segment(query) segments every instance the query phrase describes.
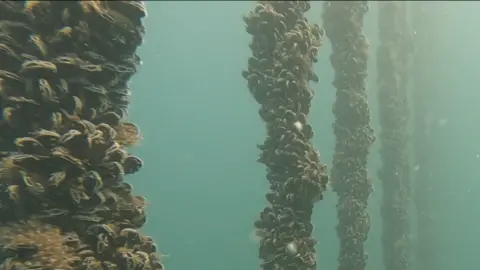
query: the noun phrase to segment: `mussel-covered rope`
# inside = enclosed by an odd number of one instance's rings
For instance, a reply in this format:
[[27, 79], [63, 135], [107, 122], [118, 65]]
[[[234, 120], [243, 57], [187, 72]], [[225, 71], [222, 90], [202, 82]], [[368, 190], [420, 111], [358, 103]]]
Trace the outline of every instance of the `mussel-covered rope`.
[[137, 142], [140, 137], [138, 126], [126, 121], [130, 91], [129, 82], [141, 61], [134, 51], [141, 45], [144, 33], [142, 18], [146, 16], [145, 4], [139, 1], [0, 1], [0, 106], [2, 113], [0, 124], [0, 150], [3, 158], [0, 173], [0, 262], [2, 269], [164, 269], [152, 238], [138, 232], [146, 220], [145, 197], [132, 195], [132, 185], [124, 181], [124, 175], [136, 173], [144, 165], [141, 159], [128, 153], [128, 147]]
[[368, 200], [372, 191], [372, 187], [367, 170], [367, 158], [370, 147], [374, 140], [373, 130], [370, 123], [370, 110], [367, 98], [366, 85], [368, 53], [369, 47], [363, 31], [363, 19], [369, 8], [367, 1], [325, 1], [323, 15], [323, 26], [332, 45], [332, 52], [330, 60], [335, 73], [333, 84], [336, 89], [336, 99], [333, 109], [335, 120], [333, 126], [336, 142], [331, 173], [331, 179], [332, 187], [338, 196], [337, 210], [339, 222], [336, 228], [340, 242], [339, 265], [338, 270], [362, 270], [366, 267], [368, 256], [365, 251], [364, 247], [371, 225], [367, 207]]
[[318, 81], [318, 77], [313, 72], [312, 65], [316, 60], [317, 51], [321, 44], [323, 31], [318, 25], [310, 24], [304, 15], [310, 8], [310, 1], [262, 1], [244, 18], [247, 32], [253, 36], [250, 46], [253, 56], [248, 59], [248, 69], [242, 73], [247, 82], [250, 92], [261, 107], [259, 113], [267, 128], [267, 138], [259, 147], [262, 152], [258, 161], [266, 165], [270, 189], [266, 196], [268, 203], [255, 224], [260, 241], [259, 255], [262, 269], [291, 269], [300, 270], [316, 268], [315, 240], [311, 236], [313, 229], [311, 219], [313, 204], [321, 199], [327, 183], [326, 166], [320, 163], [319, 153], [312, 145], [313, 130], [311, 125], [306, 122], [314, 92], [308, 86], [309, 80]]
[[412, 268], [410, 219], [411, 205], [411, 191], [409, 157], [408, 149], [409, 145], [407, 130], [408, 126], [407, 81], [408, 83], [407, 71], [409, 55], [411, 45], [407, 42], [411, 40], [406, 20], [407, 12], [407, 2], [397, 1], [381, 1], [379, 5], [379, 15], [378, 19], [380, 44], [377, 50], [377, 62], [378, 78], [377, 82], [378, 92], [379, 115], [381, 130], [379, 135], [380, 143], [380, 153], [382, 165], [378, 172], [378, 176], [382, 184], [382, 198], [381, 213], [383, 224], [382, 238], [384, 263], [386, 270], [407, 270]]

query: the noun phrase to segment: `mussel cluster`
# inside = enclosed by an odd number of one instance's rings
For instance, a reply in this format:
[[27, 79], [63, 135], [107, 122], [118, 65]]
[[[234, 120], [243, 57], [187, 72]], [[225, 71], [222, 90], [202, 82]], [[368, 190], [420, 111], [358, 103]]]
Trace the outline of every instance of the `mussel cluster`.
[[307, 86], [310, 80], [319, 81], [312, 69], [312, 64], [317, 61], [316, 56], [323, 37], [323, 30], [317, 25], [309, 24], [304, 15], [310, 8], [310, 1], [260, 1], [252, 12], [244, 17], [247, 32], [253, 36], [250, 46], [253, 55], [248, 61], [248, 69], [243, 72], [243, 77], [247, 80], [250, 92], [261, 107], [259, 113], [267, 127], [267, 138], [259, 147], [262, 152], [258, 161], [266, 165], [268, 173], [267, 178], [270, 184], [270, 189], [266, 196], [269, 205], [261, 212], [260, 217], [255, 223], [257, 234], [261, 239], [259, 257], [262, 261], [262, 269], [316, 269], [315, 241], [311, 236], [313, 228], [311, 221], [313, 204], [322, 199], [328, 180], [326, 166], [320, 163], [319, 153], [312, 145], [313, 130], [311, 125], [306, 122], [314, 92]]
[[[142, 1], [0, 1], [0, 104], [2, 111], [0, 126], [0, 151], [2, 162], [0, 173], [0, 230], [5, 237], [0, 237], [0, 264], [6, 269], [163, 269], [153, 240], [137, 231], [146, 222], [145, 197], [132, 195], [132, 186], [124, 181], [124, 175], [136, 173], [144, 165], [141, 159], [128, 153], [127, 148], [139, 140], [140, 134], [136, 125], [126, 121], [130, 97], [129, 81], [141, 63], [135, 52], [142, 42], [144, 33], [142, 18], [146, 16], [146, 9]], [[69, 252], [71, 259], [55, 257], [49, 247]], [[62, 267], [55, 263], [62, 260]]]
[[365, 80], [367, 76], [368, 44], [363, 32], [363, 18], [368, 9], [368, 1], [328, 1], [324, 3], [323, 18], [323, 23], [326, 33], [332, 44], [332, 52], [330, 60], [335, 72], [335, 77], [333, 84], [337, 90], [333, 113], [336, 119], [333, 125], [333, 129], [336, 136], [336, 143], [331, 174], [332, 187], [339, 197], [337, 208], [339, 223], [336, 228], [340, 239], [339, 270], [361, 270], [365, 269], [367, 257], [363, 246], [370, 229], [370, 218], [366, 210], [369, 196], [372, 190], [372, 186], [367, 173], [367, 158], [370, 146], [375, 140], [370, 123], [370, 111], [367, 99]]
[[379, 137], [381, 144], [380, 153], [383, 165], [377, 174], [382, 183], [383, 189], [383, 202], [381, 208], [381, 212], [383, 223], [383, 252], [385, 269], [392, 270], [403, 270], [410, 269], [412, 264], [411, 256], [410, 227], [410, 212], [411, 198], [410, 169], [408, 159], [408, 141], [406, 131], [408, 127], [407, 83], [407, 76], [408, 52], [403, 40], [407, 40], [408, 29], [406, 21], [406, 2], [379, 2], [379, 32], [380, 44], [377, 51], [379, 115], [381, 130]]

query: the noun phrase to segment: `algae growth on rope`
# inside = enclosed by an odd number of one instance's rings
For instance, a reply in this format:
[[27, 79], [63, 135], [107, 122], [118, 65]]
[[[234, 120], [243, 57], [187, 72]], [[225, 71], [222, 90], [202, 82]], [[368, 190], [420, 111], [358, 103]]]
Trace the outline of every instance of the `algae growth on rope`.
[[337, 210], [339, 222], [336, 228], [340, 242], [339, 265], [338, 270], [365, 270], [368, 256], [363, 248], [371, 226], [369, 215], [366, 210], [369, 196], [372, 191], [372, 186], [367, 171], [367, 158], [370, 146], [374, 141], [373, 130], [370, 124], [370, 111], [367, 99], [366, 85], [368, 53], [369, 47], [363, 31], [363, 19], [369, 8], [367, 1], [328, 1], [324, 3], [323, 18], [323, 25], [332, 45], [331, 64], [335, 72], [335, 77], [333, 84], [336, 89], [336, 100], [333, 107], [333, 113], [335, 117], [333, 128], [336, 139], [335, 150], [331, 172], [331, 186], [338, 196]]
[[310, 24], [304, 15], [310, 8], [310, 1], [260, 1], [254, 10], [244, 17], [247, 32], [253, 36], [250, 46], [253, 56], [248, 59], [248, 69], [242, 73], [247, 82], [250, 92], [260, 106], [259, 115], [266, 124], [267, 138], [259, 147], [262, 152], [258, 161], [266, 165], [270, 189], [266, 196], [268, 203], [255, 224], [260, 241], [259, 255], [262, 269], [295, 269], [299, 270], [316, 269], [315, 240], [311, 237], [313, 229], [311, 218], [314, 203], [322, 199], [327, 183], [326, 166], [320, 163], [319, 153], [312, 145], [313, 130], [307, 120], [314, 93], [308, 85], [309, 80], [318, 81], [318, 77], [313, 73], [312, 66], [323, 38], [323, 31], [318, 25]]
[[126, 120], [130, 99], [129, 80], [136, 72], [141, 60], [135, 52], [142, 42], [145, 31], [142, 20], [146, 15], [145, 3], [136, 1], [0, 1], [0, 105], [4, 115], [0, 123], [0, 148], [3, 166], [0, 170], [0, 264], [3, 269], [142, 269], [160, 270], [164, 269], [152, 238], [137, 231], [146, 223], [145, 198], [132, 194], [132, 186], [124, 181], [124, 175], [136, 173], [144, 165], [141, 159], [128, 153], [128, 147], [140, 139], [138, 127]]

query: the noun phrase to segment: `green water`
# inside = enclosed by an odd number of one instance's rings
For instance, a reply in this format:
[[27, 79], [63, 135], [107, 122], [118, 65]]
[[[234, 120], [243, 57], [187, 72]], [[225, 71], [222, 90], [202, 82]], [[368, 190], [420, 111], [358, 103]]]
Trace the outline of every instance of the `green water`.
[[[234, 270], [259, 269], [257, 255], [258, 245], [251, 236], [254, 221], [266, 203], [263, 197], [268, 187], [263, 166], [255, 162], [259, 152], [255, 146], [264, 140], [264, 126], [257, 114], [257, 105], [251, 96], [241, 75], [251, 53], [248, 47], [251, 38], [244, 30], [243, 15], [253, 8], [252, 2], [151, 2], [147, 3], [149, 10], [146, 41], [140, 51], [144, 64], [133, 82], [134, 95], [131, 116], [140, 126], [145, 139], [134, 151], [145, 160], [145, 168], [130, 179], [137, 193], [147, 196], [149, 203], [149, 219], [145, 231], [155, 237], [161, 252], [168, 255], [165, 262], [168, 269], [184, 270], [191, 269]], [[478, 117], [480, 108], [479, 67], [480, 59], [478, 29], [480, 3], [454, 2], [438, 3], [437, 41], [434, 49], [437, 57], [431, 69], [436, 81], [432, 103], [433, 112], [431, 129], [435, 169], [431, 172], [437, 184], [432, 191], [434, 224], [432, 228], [436, 236], [434, 270], [477, 270], [480, 263], [478, 252], [480, 217], [478, 210], [480, 190], [480, 122]], [[326, 39], [315, 68], [321, 82], [313, 86], [316, 92], [310, 120], [316, 131], [314, 143], [321, 153], [323, 163], [331, 164], [335, 139], [331, 127], [333, 119], [331, 109], [336, 93], [332, 85], [333, 71], [328, 60], [331, 49]], [[318, 269], [336, 269], [339, 245], [334, 227], [337, 223], [335, 205], [337, 195], [328, 190], [324, 200], [316, 205], [313, 221], [315, 225], [314, 235], [318, 240]], [[371, 150], [369, 166], [375, 189], [369, 204], [372, 226], [366, 248], [369, 254], [368, 270], [383, 269], [382, 259], [380, 206], [381, 202], [381, 186], [375, 174], [380, 165], [377, 140]], [[376, 3], [372, 3], [365, 22], [365, 31], [372, 47], [368, 84], [373, 126], [379, 132], [376, 90], [375, 50], [377, 39]], [[321, 3], [315, 2], [308, 16], [312, 22], [320, 23]]]

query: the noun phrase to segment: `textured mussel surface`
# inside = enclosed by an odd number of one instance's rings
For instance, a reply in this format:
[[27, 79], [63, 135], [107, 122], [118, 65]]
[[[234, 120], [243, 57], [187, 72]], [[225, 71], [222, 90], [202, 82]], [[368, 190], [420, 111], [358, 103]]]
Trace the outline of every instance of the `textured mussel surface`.
[[[141, 45], [144, 33], [142, 20], [146, 15], [145, 4], [140, 1], [0, 1], [0, 107], [2, 116], [0, 122], [0, 157], [2, 161], [0, 172], [0, 228], [3, 235], [11, 235], [0, 239], [0, 262], [4, 268], [69, 269], [163, 269], [153, 239], [138, 232], [146, 221], [146, 198], [132, 194], [132, 185], [124, 181], [125, 175], [134, 174], [144, 165], [140, 158], [129, 154], [127, 148], [141, 139], [138, 127], [126, 120], [131, 92], [129, 81], [142, 63], [135, 50]], [[54, 264], [58, 260], [48, 246], [68, 253], [61, 264]], [[29, 237], [33, 231], [43, 235], [58, 235], [49, 237]]]

